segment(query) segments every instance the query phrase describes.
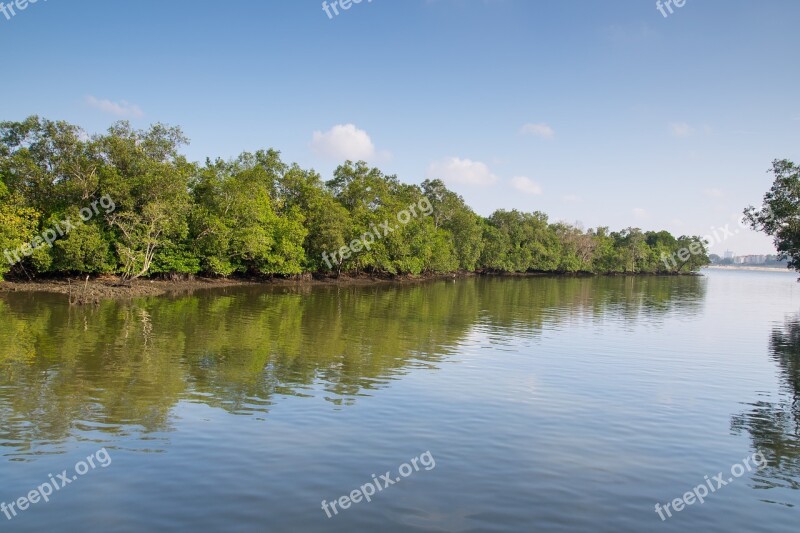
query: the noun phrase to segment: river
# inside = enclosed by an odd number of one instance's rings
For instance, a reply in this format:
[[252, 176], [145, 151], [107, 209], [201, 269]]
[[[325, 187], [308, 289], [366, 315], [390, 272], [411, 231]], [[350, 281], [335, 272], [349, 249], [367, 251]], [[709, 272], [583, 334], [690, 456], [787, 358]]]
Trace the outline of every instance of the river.
[[235, 287], [190, 294], [70, 308], [62, 296], [28, 293], [0, 294], [0, 503], [0, 530], [109, 532], [148, 531], [456, 531], [797, 531], [800, 489], [800, 286], [791, 272], [707, 271], [700, 277], [486, 278], [363, 287]]

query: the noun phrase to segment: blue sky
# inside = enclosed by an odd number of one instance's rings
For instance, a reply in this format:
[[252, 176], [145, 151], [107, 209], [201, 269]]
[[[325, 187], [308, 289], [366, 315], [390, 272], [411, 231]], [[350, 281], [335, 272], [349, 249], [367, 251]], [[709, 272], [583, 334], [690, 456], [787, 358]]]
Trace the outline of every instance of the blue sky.
[[[579, 221], [585, 226], [636, 227], [702, 235], [728, 224], [737, 231], [736, 217], [746, 205], [758, 202], [772, 181], [766, 172], [774, 158], [800, 159], [799, 1], [689, 0], [665, 19], [651, 0], [366, 0], [329, 19], [318, 0], [213, 1], [40, 0], [8, 19], [0, 13], [1, 120], [18, 120], [32, 114], [77, 123], [90, 132], [101, 132], [116, 120], [127, 119], [140, 128], [157, 121], [181, 126], [192, 142], [185, 152], [192, 160], [236, 156], [240, 151], [274, 147], [289, 161], [317, 169], [326, 179], [345, 157], [365, 159], [406, 182], [419, 183], [427, 177], [441, 177], [483, 216], [498, 208], [545, 211], [554, 220]], [[711, 247], [718, 252], [728, 248], [740, 254], [772, 252], [770, 240], [747, 230]]]

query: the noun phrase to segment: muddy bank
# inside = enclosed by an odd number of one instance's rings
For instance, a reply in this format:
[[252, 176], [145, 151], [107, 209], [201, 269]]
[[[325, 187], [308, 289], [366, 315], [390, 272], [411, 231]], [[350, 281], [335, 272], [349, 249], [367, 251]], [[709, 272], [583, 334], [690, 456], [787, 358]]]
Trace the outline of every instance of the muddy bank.
[[197, 278], [192, 280], [169, 281], [161, 280], [136, 280], [125, 284], [121, 279], [110, 277], [86, 280], [78, 278], [62, 279], [49, 279], [26, 281], [21, 280], [0, 282], [0, 292], [41, 292], [62, 294], [69, 298], [71, 302], [80, 304], [93, 303], [109, 299], [128, 299], [141, 297], [156, 296], [172, 293], [185, 293], [200, 289], [243, 285], [251, 282], [244, 280], [230, 280]]
[[476, 274], [457, 274], [421, 276], [377, 277], [367, 275], [357, 276], [341, 276], [337, 278], [315, 278], [307, 276], [286, 279], [282, 278], [263, 279], [241, 278], [197, 278], [176, 280], [151, 280], [143, 279], [125, 282], [116, 277], [86, 278], [45, 279], [29, 281], [15, 280], [0, 282], [0, 293], [19, 292], [41, 292], [62, 294], [73, 304], [90, 304], [110, 299], [127, 299], [175, 294], [186, 294], [199, 290], [240, 286], [355, 285], [389, 284], [422, 282], [437, 279], [450, 279], [468, 277]]
[[[109, 276], [94, 278], [70, 278], [23, 280], [13, 280], [0, 282], [0, 293], [19, 292], [41, 292], [63, 294], [71, 304], [91, 304], [110, 299], [120, 300], [154, 296], [190, 294], [198, 290], [244, 286], [304, 287], [319, 286], [359, 286], [418, 283], [435, 280], [449, 280], [480, 276], [501, 277], [591, 277], [599, 275], [588, 273], [565, 273], [543, 272], [517, 273], [493, 272], [460, 272], [444, 274], [409, 276], [342, 275], [338, 277], [313, 277], [308, 274], [291, 278], [210, 278], [196, 277], [189, 279], [167, 280], [157, 279], [153, 280], [141, 279], [130, 282], [123, 282], [120, 278]], [[667, 276], [695, 276], [701, 274], [695, 273], [669, 274]], [[639, 277], [644, 276], [664, 276], [657, 274], [627, 274]], [[607, 276], [624, 276], [624, 274], [607, 274]]]

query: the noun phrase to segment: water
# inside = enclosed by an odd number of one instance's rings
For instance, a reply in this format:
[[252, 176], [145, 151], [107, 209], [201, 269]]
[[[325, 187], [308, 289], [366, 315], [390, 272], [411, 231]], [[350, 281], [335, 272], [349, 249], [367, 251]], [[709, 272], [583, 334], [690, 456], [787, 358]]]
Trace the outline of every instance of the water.
[[[710, 271], [698, 278], [566, 278], [473, 279], [406, 286], [232, 289], [71, 309], [62, 296], [21, 294], [0, 295], [0, 501], [10, 503], [104, 448], [112, 463], [95, 467], [10, 520], [0, 513], [0, 529], [11, 531], [356, 531], [687, 531], [797, 531], [800, 496], [800, 289], [791, 273]], [[722, 472], [729, 478], [732, 466], [763, 452], [767, 466], [749, 472], [662, 522], [655, 510]], [[320, 503], [335, 501], [389, 471], [394, 479], [402, 465], [428, 452], [432, 461], [366, 500], [327, 516]]]

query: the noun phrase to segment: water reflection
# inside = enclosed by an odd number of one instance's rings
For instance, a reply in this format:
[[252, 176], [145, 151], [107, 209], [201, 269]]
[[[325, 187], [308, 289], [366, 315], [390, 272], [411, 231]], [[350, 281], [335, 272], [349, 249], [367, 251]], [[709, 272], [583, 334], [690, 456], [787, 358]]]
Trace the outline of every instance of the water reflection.
[[657, 317], [676, 310], [690, 311], [702, 304], [705, 284], [701, 278], [618, 278], [532, 279], [478, 279], [404, 286], [253, 289], [249, 287], [199, 293], [179, 298], [157, 298], [126, 303], [104, 302], [96, 307], [70, 307], [57, 295], [5, 294], [0, 299], [0, 441], [7, 455], [26, 461], [41, 453], [58, 453], [58, 444], [69, 438], [117, 437], [169, 432], [174, 409], [181, 401], [198, 402], [237, 414], [268, 413], [271, 406], [285, 396], [323, 396], [334, 409], [341, 409], [382, 388], [417, 367], [438, 367], [444, 359], [454, 357], [473, 328], [481, 326], [500, 336], [538, 336], [544, 327], [612, 314], [631, 319]]
[[[760, 450], [768, 460], [768, 466], [753, 477], [757, 489], [786, 488], [795, 490], [800, 489], [800, 316], [795, 316], [779, 328], [774, 329], [770, 338], [769, 346], [770, 354], [779, 367], [781, 380], [781, 393], [779, 398], [775, 399], [769, 397], [750, 405], [748, 411], [733, 417], [732, 428], [735, 433], [749, 432], [754, 450]], [[783, 503], [774, 499], [765, 498], [776, 503]]]

